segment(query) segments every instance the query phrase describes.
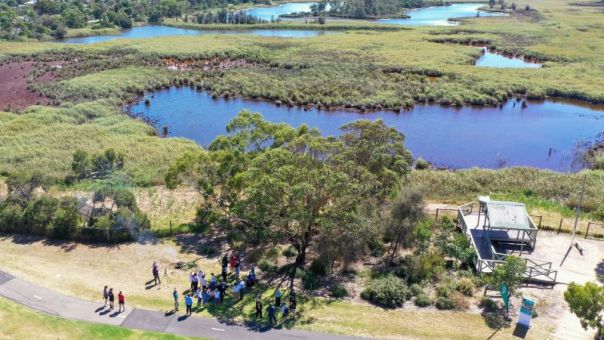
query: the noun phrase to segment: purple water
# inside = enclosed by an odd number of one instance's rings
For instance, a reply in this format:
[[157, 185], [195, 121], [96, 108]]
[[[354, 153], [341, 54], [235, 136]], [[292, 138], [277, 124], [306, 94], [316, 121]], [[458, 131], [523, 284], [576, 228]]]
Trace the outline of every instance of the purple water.
[[494, 168], [505, 166], [528, 166], [563, 171], [570, 171], [577, 142], [593, 140], [599, 132], [604, 131], [604, 108], [558, 101], [528, 102], [528, 107], [523, 109], [520, 102], [510, 101], [504, 104], [503, 108], [488, 108], [472, 107], [454, 108], [437, 105], [420, 105], [411, 111], [398, 114], [390, 111], [366, 113], [342, 111], [326, 111], [313, 108], [306, 111], [297, 107], [278, 106], [268, 102], [218, 98], [213, 100], [207, 93], [185, 88], [170, 88], [146, 96], [151, 102], [147, 107], [142, 100], [131, 107], [131, 112], [150, 120], [158, 129], [168, 125], [170, 137], [190, 138], [205, 147], [217, 136], [226, 133], [225, 126], [240, 111], [244, 109], [260, 113], [269, 121], [287, 123], [294, 126], [304, 124], [318, 128], [325, 135], [339, 134], [339, 127], [349, 122], [360, 119], [383, 119], [387, 125], [395, 127], [406, 135], [406, 144], [416, 158], [420, 156], [436, 165], [457, 168], [481, 167]]

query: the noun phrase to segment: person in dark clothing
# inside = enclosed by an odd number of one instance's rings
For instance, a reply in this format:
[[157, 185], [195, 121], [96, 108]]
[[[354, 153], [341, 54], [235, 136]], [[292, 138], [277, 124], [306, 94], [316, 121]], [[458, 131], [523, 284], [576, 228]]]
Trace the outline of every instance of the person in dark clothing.
[[108, 291], [108, 286], [104, 286], [103, 293], [104, 302], [104, 306], [106, 306], [108, 301], [109, 296]]
[[113, 310], [114, 308], [114, 304], [115, 298], [112, 287], [111, 289], [110, 287], [108, 294], [110, 308], [108, 309]]
[[225, 281], [221, 282], [218, 288], [218, 289], [220, 292], [220, 300], [221, 304], [224, 300], [224, 297], [228, 286]]
[[237, 255], [235, 259], [235, 275], [236, 279], [238, 279], [240, 275], [240, 270], [241, 260], [239, 255]]
[[292, 314], [294, 314], [297, 304], [297, 299], [295, 291], [292, 290], [290, 293], [289, 297], [290, 303], [290, 307]]
[[228, 255], [226, 252], [222, 259], [222, 266], [224, 272], [227, 269], [229, 260], [228, 259]]
[[159, 271], [158, 266], [156, 262], [154, 262], [152, 268], [152, 272], [154, 280], [154, 284], [156, 285], [161, 283], [161, 281], [159, 277]]
[[223, 267], [222, 270], [222, 274], [221, 272], [222, 277], [222, 281], [227, 281], [227, 267]]
[[278, 308], [281, 304], [282, 293], [278, 287], [277, 290], [275, 292], [275, 304], [277, 307]]
[[269, 325], [272, 326], [276, 324], [277, 323], [276, 314], [276, 307], [269, 303], [268, 310]]
[[256, 318], [262, 318], [262, 303], [259, 293], [256, 298]]

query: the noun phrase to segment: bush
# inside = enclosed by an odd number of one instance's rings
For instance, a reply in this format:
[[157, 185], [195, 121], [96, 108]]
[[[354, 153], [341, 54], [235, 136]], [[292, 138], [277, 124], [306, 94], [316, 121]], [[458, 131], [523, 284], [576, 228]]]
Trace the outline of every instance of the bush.
[[417, 284], [412, 284], [409, 288], [410, 293], [412, 296], [416, 296], [416, 297], [423, 294], [423, 288], [421, 285]]
[[483, 311], [487, 312], [488, 313], [492, 313], [498, 310], [498, 306], [496, 302], [493, 300], [487, 297], [482, 297], [479, 303], [479, 307], [483, 309]]
[[417, 296], [414, 302], [416, 306], [421, 307], [426, 307], [431, 305], [433, 303], [432, 302], [431, 298], [427, 295], [423, 293], [418, 295]]
[[282, 255], [285, 256], [289, 258], [294, 257], [298, 254], [297, 253], [296, 249], [291, 245], [282, 251]]
[[418, 170], [424, 170], [429, 168], [430, 167], [430, 163], [422, 158], [420, 156], [416, 161], [415, 168]]
[[321, 286], [321, 281], [320, 277], [309, 271], [304, 271], [302, 274], [302, 281], [304, 289], [309, 290], [315, 290], [320, 288]]
[[362, 291], [361, 296], [362, 298], [375, 304], [390, 308], [400, 307], [408, 298], [408, 290], [404, 282], [398, 278], [393, 276], [389, 276], [379, 279], [373, 280], [366, 289]]
[[455, 306], [452, 300], [447, 297], [445, 297], [441, 296], [437, 298], [435, 305], [438, 309], [443, 310], [451, 310], [455, 308]]
[[76, 233], [80, 220], [80, 216], [78, 210], [78, 201], [74, 198], [62, 198], [59, 204], [59, 208], [55, 212], [54, 217], [51, 224], [52, 236], [56, 238], [65, 239], [71, 239]]
[[446, 297], [446, 298], [450, 297], [452, 293], [454, 290], [452, 284], [452, 282], [448, 281], [450, 282], [443, 282], [438, 285], [435, 289], [436, 291], [436, 295], [439, 297]]
[[272, 274], [276, 274], [278, 272], [278, 268], [277, 266], [272, 264], [265, 260], [264, 260], [259, 263], [258, 268], [262, 271], [266, 273]]
[[450, 299], [452, 302], [456, 311], [464, 311], [468, 310], [470, 306], [469, 303], [466, 298], [462, 293], [458, 292], [454, 292], [453, 294], [452, 292]]
[[474, 282], [469, 278], [461, 278], [457, 283], [455, 289], [457, 291], [468, 297], [474, 296], [473, 295], [475, 287]]
[[322, 277], [323, 276], [327, 275], [328, 271], [327, 264], [325, 264], [323, 260], [319, 258], [315, 258], [312, 262], [309, 269], [314, 275]]
[[333, 284], [330, 289], [330, 295], [335, 298], [343, 298], [347, 296], [348, 296], [348, 292], [344, 286], [340, 284], [336, 283], [337, 284]]

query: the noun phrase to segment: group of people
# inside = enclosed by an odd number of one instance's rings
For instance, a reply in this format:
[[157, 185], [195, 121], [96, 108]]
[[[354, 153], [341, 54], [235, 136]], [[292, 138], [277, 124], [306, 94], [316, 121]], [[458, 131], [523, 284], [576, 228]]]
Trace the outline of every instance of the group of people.
[[[186, 309], [186, 316], [192, 315], [193, 306], [196, 300], [196, 307], [199, 308], [203, 305], [213, 304], [218, 305], [223, 303], [229, 287], [228, 281], [229, 267], [230, 265], [230, 271], [235, 281], [231, 288], [232, 295], [237, 301], [241, 301], [246, 293], [257, 283], [257, 278], [255, 270], [253, 266], [244, 278], [240, 278], [241, 272], [241, 260], [239, 254], [233, 254], [229, 257], [227, 253], [222, 257], [221, 264], [222, 269], [220, 281], [214, 273], [207, 277], [203, 270], [196, 272], [191, 272], [189, 276], [190, 289], [183, 294], [183, 298]], [[283, 293], [279, 288], [275, 291], [274, 298], [274, 303], [270, 302], [266, 309], [270, 326], [277, 324], [277, 316], [280, 312], [282, 320], [283, 320], [296, 310], [297, 302], [296, 293], [291, 289], [289, 295], [289, 305], [283, 301]], [[260, 320], [263, 316], [263, 303], [260, 294], [256, 294], [256, 318]], [[174, 288], [172, 295], [174, 303], [174, 312], [179, 311], [179, 306], [181, 301], [181, 297], [177, 288]], [[160, 283], [158, 266], [154, 261], [152, 268], [152, 272], [155, 284]]]
[[[115, 295], [113, 291], [113, 288], [109, 288], [106, 284], [103, 290], [104, 307], [106, 307], [108, 303], [109, 305], [109, 311], [113, 310], [114, 308], [115, 299]], [[125, 297], [122, 291], [119, 291], [118, 296], [117, 294], [118, 302], [118, 312], [122, 312], [125, 311]]]
[[[297, 307], [297, 297], [295, 291], [292, 289], [289, 294], [289, 306], [284, 302], [282, 302], [283, 294], [279, 288], [275, 292], [275, 304], [269, 303], [267, 309], [268, 319], [271, 326], [277, 324], [277, 313], [280, 312], [282, 320], [284, 320], [289, 316], [290, 312], [294, 314]], [[256, 318], [262, 318], [263, 312], [263, 307], [261, 297], [259, 293], [256, 297]]]

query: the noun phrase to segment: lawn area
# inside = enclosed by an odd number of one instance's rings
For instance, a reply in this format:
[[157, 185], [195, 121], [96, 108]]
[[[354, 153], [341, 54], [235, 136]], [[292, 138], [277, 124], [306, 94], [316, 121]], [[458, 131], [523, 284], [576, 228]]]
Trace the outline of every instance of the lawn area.
[[191, 338], [159, 333], [153, 332], [134, 330], [118, 327], [64, 319], [33, 311], [29, 309], [4, 298], [0, 298], [0, 338], [5, 339], [82, 339], [153, 339], [162, 340], [193, 339]]
[[[124, 291], [130, 305], [165, 311], [172, 309], [171, 292], [174, 287], [186, 289], [188, 272], [194, 269], [174, 270], [174, 263], [193, 261], [207, 273], [219, 273], [219, 258], [196, 255], [202, 250], [187, 235], [172, 241], [166, 240], [141, 244], [133, 243], [110, 247], [85, 245], [74, 243], [54, 243], [41, 239], [4, 236], [0, 241], [4, 254], [0, 259], [0, 268], [20, 277], [72, 296], [94, 301], [99, 300], [99, 294], [105, 284]], [[300, 297], [299, 308], [301, 315], [295, 323], [287, 322], [285, 326], [315, 331], [386, 338], [411, 338], [484, 339], [493, 334], [502, 339], [512, 338], [513, 328], [504, 328], [498, 331], [490, 328], [477, 311], [463, 312], [453, 312], [429, 310], [421, 310], [411, 307], [393, 310], [386, 310], [361, 302], [320, 298]], [[235, 302], [229, 294], [223, 306], [203, 308], [195, 313], [200, 316], [217, 318], [221, 320], [253, 321], [254, 296], [249, 292], [242, 302]], [[167, 267], [167, 276], [161, 286], [153, 287], [144, 285], [150, 280], [151, 263], [155, 260], [159, 262], [162, 274]], [[547, 339], [552, 329], [550, 325], [538, 319], [528, 336], [533, 339]], [[273, 289], [280, 281], [275, 281], [271, 287], [265, 286], [258, 287], [255, 291], [262, 294], [265, 306], [272, 300]], [[450, 322], [453, 317], [458, 322]]]

